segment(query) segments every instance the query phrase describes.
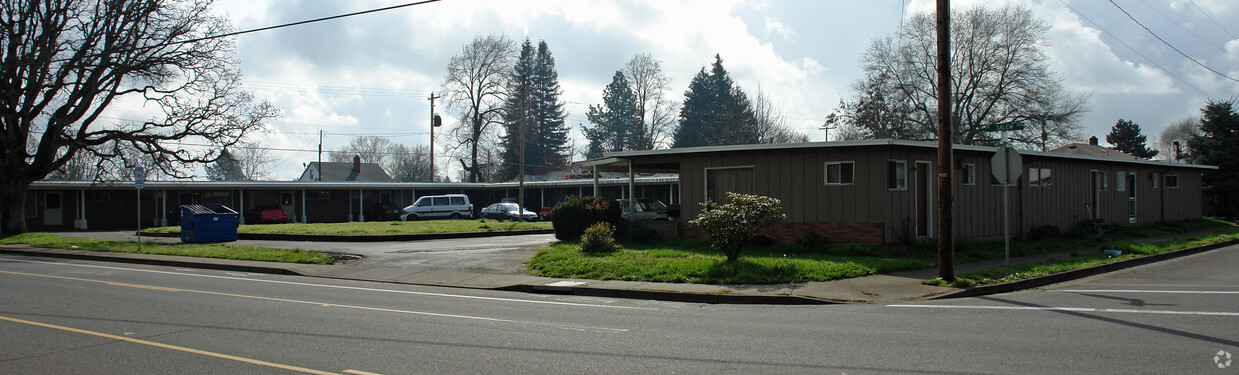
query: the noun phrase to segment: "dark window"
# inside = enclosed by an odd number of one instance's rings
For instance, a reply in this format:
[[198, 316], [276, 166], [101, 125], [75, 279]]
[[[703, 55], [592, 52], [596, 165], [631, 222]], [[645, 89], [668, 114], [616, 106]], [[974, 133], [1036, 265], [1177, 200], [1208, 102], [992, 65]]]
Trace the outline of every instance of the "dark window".
[[451, 205], [460, 206], [465, 204], [464, 201], [464, 197], [450, 197], [450, 199]]
[[1165, 176], [1166, 180], [1165, 185], [1168, 188], [1179, 188], [1179, 180], [1177, 175], [1166, 174]]
[[450, 201], [448, 197], [433, 197], [433, 203], [431, 203], [435, 206], [444, 206], [449, 205]]
[[975, 164], [963, 164], [963, 172], [961, 178], [962, 183], [965, 185], [975, 185], [975, 177], [976, 171]]
[[897, 190], [907, 190], [907, 174], [906, 161], [888, 161], [888, 189]]
[[839, 185], [854, 184], [854, 162], [849, 161], [847, 162], [829, 162], [825, 164], [825, 185]]

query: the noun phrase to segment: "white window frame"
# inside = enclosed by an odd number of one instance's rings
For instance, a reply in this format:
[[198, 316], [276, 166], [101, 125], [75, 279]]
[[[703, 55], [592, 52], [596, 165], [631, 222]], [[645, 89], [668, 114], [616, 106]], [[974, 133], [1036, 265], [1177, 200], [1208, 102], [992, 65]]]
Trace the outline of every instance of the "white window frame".
[[[908, 162], [905, 160], [898, 160], [890, 159], [887, 165], [888, 169], [887, 173], [888, 183], [888, 190], [893, 191], [904, 191], [908, 190]], [[890, 179], [890, 171], [891, 163], [894, 163], [896, 169], [895, 172], [894, 181], [896, 186], [892, 187]], [[853, 167], [853, 175], [854, 173], [854, 165]]]
[[1151, 179], [1152, 188], [1156, 189], [1159, 188], [1159, 177], [1160, 179], [1159, 173], [1155, 172], [1150, 172], [1150, 181]]
[[[840, 186], [855, 185], [855, 162], [850, 160], [848, 161], [837, 161], [825, 162], [823, 171], [824, 173], [824, 185], [829, 186]], [[833, 183], [829, 182], [829, 169], [831, 165], [840, 165], [840, 181]], [[842, 164], [852, 164], [850, 182], [843, 182], [844, 180], [842, 170]]]
[[[1166, 182], [1164, 185], [1167, 188], [1179, 188], [1179, 176], [1176, 174], [1165, 174]], [[1173, 184], [1171, 184], [1171, 179], [1173, 176]]]

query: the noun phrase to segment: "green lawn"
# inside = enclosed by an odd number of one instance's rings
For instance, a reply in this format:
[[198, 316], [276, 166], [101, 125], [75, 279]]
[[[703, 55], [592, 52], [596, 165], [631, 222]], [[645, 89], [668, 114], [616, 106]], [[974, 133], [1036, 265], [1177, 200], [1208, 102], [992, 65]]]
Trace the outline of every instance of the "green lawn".
[[113, 252], [171, 255], [246, 260], [317, 264], [331, 264], [334, 260], [332, 256], [318, 252], [295, 249], [278, 249], [248, 246], [237, 246], [221, 244], [171, 244], [143, 241], [139, 252], [137, 248], [137, 243], [133, 241], [118, 241], [91, 239], [67, 238], [45, 233], [27, 233], [0, 239], [0, 244], [27, 244], [34, 247], [62, 249], [74, 249]]
[[[1239, 239], [1239, 229], [1234, 223], [1213, 219], [1164, 223], [1119, 229], [1101, 239], [1091, 239], [1080, 244], [1094, 244], [1095, 249], [1089, 250], [1072, 251], [1068, 257], [1049, 260], [1032, 264], [1012, 265], [1010, 275], [1004, 266], [957, 274], [954, 283], [948, 283], [938, 279], [926, 280], [925, 284], [932, 285], [964, 287], [979, 285], [995, 284], [1032, 278], [1166, 252], [1209, 245]], [[1210, 231], [1211, 233], [1170, 240], [1145, 243], [1136, 239], [1185, 232]], [[1101, 252], [1106, 249], [1120, 250], [1123, 254], [1114, 258]]]
[[[875, 254], [868, 256], [833, 255], [828, 253], [798, 254], [788, 251], [799, 251], [795, 245], [750, 246], [736, 263], [728, 264], [721, 253], [711, 249], [706, 241], [668, 239], [652, 244], [624, 243], [624, 249], [605, 254], [588, 254], [580, 252], [575, 243], [561, 243], [540, 251], [528, 264], [528, 270], [533, 275], [549, 277], [714, 284], [763, 284], [814, 281], [824, 281], [933, 266], [935, 259], [928, 257], [885, 257]], [[837, 248], [842, 249], [849, 247], [845, 245]]]
[[[322, 223], [298, 224], [300, 223], [240, 225], [237, 233], [340, 235], [369, 235], [482, 232], [540, 229], [552, 229], [551, 222], [510, 222], [482, 219], [473, 220], [443, 220], [372, 222]], [[151, 232], [180, 233], [180, 226], [151, 228], [144, 230]]]

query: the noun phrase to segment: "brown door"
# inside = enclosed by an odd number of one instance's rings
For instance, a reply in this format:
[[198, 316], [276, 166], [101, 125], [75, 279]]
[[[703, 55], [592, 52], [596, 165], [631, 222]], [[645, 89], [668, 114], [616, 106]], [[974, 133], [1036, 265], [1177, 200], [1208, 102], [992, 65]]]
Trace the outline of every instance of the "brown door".
[[916, 207], [916, 233], [918, 237], [924, 237], [928, 235], [929, 231], [929, 205], [928, 172], [928, 164], [924, 163], [916, 163], [915, 191]]

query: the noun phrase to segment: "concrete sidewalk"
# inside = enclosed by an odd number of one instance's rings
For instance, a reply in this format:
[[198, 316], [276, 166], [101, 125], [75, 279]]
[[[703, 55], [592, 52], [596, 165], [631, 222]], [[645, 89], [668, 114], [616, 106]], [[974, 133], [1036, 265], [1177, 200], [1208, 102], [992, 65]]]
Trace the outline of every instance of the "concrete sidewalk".
[[[708, 303], [790, 304], [882, 303], [927, 299], [952, 295], [976, 295], [1032, 288], [1115, 270], [1196, 253], [1235, 243], [1226, 243], [1202, 248], [1188, 249], [1114, 263], [1095, 270], [1089, 269], [1049, 276], [1041, 280], [1031, 280], [997, 286], [963, 289], [921, 285], [922, 281], [937, 276], [937, 269], [926, 269], [822, 282], [761, 285], [718, 285], [548, 278], [524, 275], [475, 273], [419, 267], [405, 267], [369, 264], [349, 264], [317, 265], [160, 255], [35, 248], [23, 245], [7, 245], [0, 247], [0, 254], [121, 262], [302, 276], [419, 285], [580, 295]], [[1025, 264], [1069, 256], [1070, 251], [1013, 258], [1011, 264]], [[1003, 266], [1003, 259], [956, 265], [956, 273]], [[1199, 233], [1187, 233], [1174, 236], [1145, 239], [1141, 242], [1151, 242], [1194, 235]]]

